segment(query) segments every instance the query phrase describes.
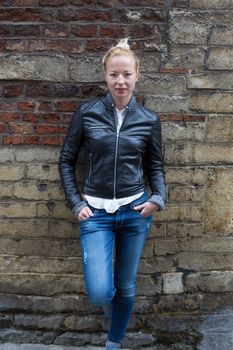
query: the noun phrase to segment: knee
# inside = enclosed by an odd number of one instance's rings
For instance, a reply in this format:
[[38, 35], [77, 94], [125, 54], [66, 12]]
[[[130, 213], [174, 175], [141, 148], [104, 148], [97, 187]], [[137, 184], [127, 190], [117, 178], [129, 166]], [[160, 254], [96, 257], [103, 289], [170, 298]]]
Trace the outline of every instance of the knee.
[[135, 283], [130, 285], [125, 286], [121, 286], [117, 287], [117, 293], [119, 297], [126, 298], [134, 298], [135, 295], [136, 285]]
[[103, 306], [111, 303], [114, 296], [115, 292], [113, 289], [107, 288], [103, 288], [103, 287], [101, 288], [96, 288], [93, 290], [88, 292], [88, 298], [91, 303], [96, 305], [99, 306]]

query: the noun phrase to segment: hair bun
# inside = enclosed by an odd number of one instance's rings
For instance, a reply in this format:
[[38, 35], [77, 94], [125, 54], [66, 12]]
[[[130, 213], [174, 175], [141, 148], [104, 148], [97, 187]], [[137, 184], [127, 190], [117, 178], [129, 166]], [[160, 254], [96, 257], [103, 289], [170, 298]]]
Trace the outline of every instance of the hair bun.
[[130, 47], [128, 43], [129, 38], [125, 38], [120, 40], [119, 40], [116, 46], [115, 47], [115, 48], [120, 47], [118, 48], [128, 49], [129, 51]]

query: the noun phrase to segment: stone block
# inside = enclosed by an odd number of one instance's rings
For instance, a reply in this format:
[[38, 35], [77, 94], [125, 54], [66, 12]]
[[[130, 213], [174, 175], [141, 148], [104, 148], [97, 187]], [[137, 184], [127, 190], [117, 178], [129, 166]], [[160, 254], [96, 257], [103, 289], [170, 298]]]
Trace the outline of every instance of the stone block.
[[205, 138], [205, 131], [206, 127], [205, 123], [179, 123], [163, 122], [162, 127], [162, 138], [164, 142], [177, 141], [192, 141], [203, 142]]
[[11, 148], [1, 146], [0, 153], [0, 163], [9, 162], [13, 162], [15, 159], [14, 154], [14, 150]]
[[49, 233], [48, 231], [49, 229], [49, 222], [47, 221], [37, 220], [35, 221], [31, 219], [15, 219], [9, 220], [1, 219], [0, 222], [0, 235], [5, 236], [12, 236], [10, 237], [21, 235], [19, 236], [24, 236], [37, 237], [44, 236], [48, 237]]
[[152, 53], [154, 54], [152, 54], [148, 52], [144, 52], [139, 58], [140, 58], [140, 71], [144, 73], [158, 72], [160, 68], [160, 54]]
[[141, 93], [146, 95], [151, 93], [152, 92], [156, 95], [166, 95], [164, 96], [170, 95], [174, 96], [175, 95], [182, 96], [186, 91], [186, 82], [185, 77], [167, 74], [168, 75], [162, 74], [154, 74], [150, 73], [152, 74], [141, 74], [140, 78], [137, 84], [138, 89]]
[[209, 9], [213, 8], [214, 9], [219, 9], [224, 8], [229, 9], [233, 7], [232, 2], [231, 0], [194, 0], [190, 0], [190, 7], [192, 8]]
[[233, 156], [233, 146], [226, 143], [227, 144], [196, 144], [194, 148], [194, 159], [195, 163], [200, 164], [206, 164], [232, 164]]
[[17, 327], [27, 329], [32, 329], [36, 330], [40, 329], [47, 330], [60, 330], [64, 319], [64, 316], [60, 315], [40, 315], [24, 314], [20, 313], [22, 314], [16, 314], [14, 320], [14, 325]]
[[166, 294], [176, 294], [183, 293], [184, 290], [182, 278], [183, 278], [183, 273], [177, 272], [173, 272], [175, 273], [167, 273], [163, 274], [163, 292]]
[[219, 293], [232, 292], [233, 290], [233, 271], [212, 271], [210, 272], [194, 273], [187, 275], [186, 279], [185, 288], [186, 292], [191, 292], [200, 291], [208, 293]]
[[147, 296], [154, 296], [158, 293], [161, 293], [162, 289], [162, 280], [161, 276], [153, 277], [139, 274], [137, 278], [137, 285], [136, 294], [140, 296], [140, 295]]
[[190, 102], [188, 96], [153, 96], [148, 94], [145, 98], [145, 106], [150, 109], [154, 111], [159, 113], [180, 112], [186, 112], [189, 110], [189, 106]]
[[181, 166], [173, 167], [166, 167], [166, 180], [168, 184], [173, 183], [175, 184], [186, 185], [202, 186], [206, 184], [207, 178], [207, 170], [203, 167], [198, 166], [194, 165], [196, 166], [191, 166], [179, 167]]
[[20, 164], [21, 165], [13, 164], [9, 164], [7, 165], [1, 165], [0, 172], [0, 181], [13, 181], [20, 180], [24, 178], [24, 165]]
[[169, 165], [187, 165], [194, 162], [194, 148], [192, 144], [190, 143], [175, 143], [171, 144], [166, 144], [165, 147], [165, 151], [164, 156], [165, 164]]
[[0, 80], [28, 80], [51, 81], [58, 81], [60, 82], [69, 80], [68, 75], [68, 71], [67, 60], [65, 56], [59, 55], [54, 56], [42, 55], [20, 55], [11, 54], [9, 55], [1, 56], [0, 61]]
[[162, 211], [156, 213], [157, 220], [160, 222], [161, 221], [173, 222], [175, 221], [182, 222], [180, 221], [198, 222], [202, 222], [204, 215], [203, 209], [203, 205], [195, 203], [191, 204], [186, 202], [184, 206], [184, 204], [168, 204], [166, 208]]
[[[68, 258], [58, 257], [47, 258], [42, 256], [38, 257], [19, 256], [15, 257], [10, 256], [5, 255], [0, 257], [0, 272], [2, 273], [6, 272], [13, 273], [53, 273], [58, 274], [67, 273], [82, 273], [82, 265], [81, 258], [72, 257]], [[32, 254], [34, 253], [32, 250]]]
[[92, 56], [94, 57], [76, 58], [78, 59], [70, 58], [68, 59], [69, 75], [71, 81], [79, 82], [103, 82], [104, 80], [104, 76], [101, 62], [102, 58], [100, 57]]
[[204, 230], [203, 223], [168, 223], [167, 226], [167, 237], [171, 238], [178, 237], [176, 238], [183, 237], [195, 237], [202, 236], [204, 232]]
[[60, 179], [58, 171], [58, 166], [57, 164], [53, 164], [44, 163], [40, 164], [26, 164], [26, 178], [35, 180], [34, 179], [42, 181], [43, 180], [52, 181], [56, 181]]
[[233, 107], [232, 103], [233, 93], [223, 92], [221, 93], [211, 93], [213, 94], [205, 93], [200, 93], [195, 96], [191, 96], [191, 104], [190, 108], [195, 111], [203, 112], [224, 113], [232, 113], [233, 111]]
[[205, 64], [205, 60], [207, 47], [205, 46], [194, 46], [184, 45], [186, 46], [178, 45], [172, 45], [170, 49], [170, 54], [168, 57], [164, 58], [164, 68], [180, 67], [189, 68], [194, 72], [201, 69], [202, 68], [204, 69]]
[[209, 237], [205, 236], [204, 238], [191, 238], [185, 239], [180, 242], [180, 249], [181, 251], [190, 252], [202, 252], [213, 253], [211, 252], [218, 253], [228, 253], [232, 252], [233, 248], [233, 238], [231, 237], [215, 237], [214, 241], [213, 239], [210, 235]]
[[[24, 256], [28, 256], [53, 257], [58, 257], [62, 259], [62, 257], [75, 257], [80, 256], [80, 247], [78, 239], [70, 239], [65, 240], [57, 239], [45, 239], [43, 238], [39, 239], [31, 238], [33, 239], [27, 238], [23, 239], [18, 237], [12, 238], [5, 237], [1, 237], [0, 240], [1, 243], [0, 248], [0, 252], [3, 254], [14, 254]], [[22, 262], [16, 260], [15, 263], [23, 264], [23, 260]], [[6, 257], [6, 264], [8, 263], [10, 266], [10, 259], [8, 262]], [[45, 265], [41, 260], [41, 267]], [[57, 264], [60, 262], [57, 260]], [[46, 270], [48, 267], [45, 266]], [[54, 261], [52, 265], [56, 262]]]
[[233, 340], [232, 331], [228, 332], [223, 332], [225, 333], [219, 332], [205, 332], [204, 331], [203, 338], [200, 344], [198, 345], [197, 350], [211, 350], [215, 349], [216, 350], [229, 349], [233, 348]]
[[60, 184], [57, 184], [46, 182], [35, 183], [30, 181], [25, 181], [23, 182], [14, 184], [13, 189], [13, 193], [16, 198], [21, 199], [40, 201], [53, 200], [60, 200], [64, 199], [63, 191]]
[[153, 256], [153, 258], [149, 259], [150, 258], [145, 259], [141, 259], [140, 265], [139, 268], [139, 273], [144, 274], [152, 274], [154, 273], [172, 271], [174, 268], [175, 270], [173, 259], [167, 256]]
[[221, 167], [209, 170], [207, 186], [206, 209], [206, 216], [205, 231], [208, 233], [225, 234], [232, 235], [233, 223], [232, 219], [233, 205], [232, 199], [233, 193], [232, 185], [233, 181], [233, 173], [231, 168]]
[[[13, 188], [12, 183], [0, 183], [1, 189], [1, 199], [12, 198], [13, 196]], [[0, 227], [0, 231], [1, 233], [1, 229]], [[1, 173], [1, 169], [0, 171]]]
[[209, 35], [213, 26], [216, 26], [216, 24], [223, 25], [231, 25], [231, 11], [199, 11], [177, 10], [177, 9], [170, 12], [170, 30], [169, 34], [171, 42], [177, 44], [193, 44], [206, 45], [209, 39]]
[[0, 203], [0, 218], [5, 218], [7, 217], [8, 219], [13, 218], [32, 218], [36, 216], [36, 204], [31, 202], [6, 202], [4, 203]]
[[215, 89], [232, 90], [233, 88], [233, 73], [229, 72], [213, 72], [206, 74], [207, 73], [201, 74], [192, 75], [188, 77], [187, 78], [187, 85], [188, 89]]
[[[8, 329], [1, 329], [0, 332], [0, 339], [1, 347], [4, 343], [8, 343], [9, 347], [5, 349], [7, 350], [13, 350], [14, 348], [14, 344], [27, 343], [36, 344], [34, 343], [51, 344], [53, 340], [55, 335], [53, 332], [45, 331], [26, 330], [14, 329], [6, 328]], [[24, 350], [23, 346], [20, 350]], [[32, 345], [29, 346], [32, 348]], [[13, 348], [12, 346], [13, 343]]]
[[46, 162], [50, 163], [53, 162], [57, 164], [59, 156], [60, 151], [60, 147], [46, 147], [34, 146], [33, 148], [31, 147], [18, 147], [14, 149], [14, 151], [15, 157], [18, 162], [33, 162], [37, 163], [42, 162]]
[[50, 218], [65, 219], [69, 219], [67, 220], [73, 219], [73, 215], [70, 209], [66, 206], [64, 202], [58, 202], [51, 201], [43, 203], [38, 203], [37, 206], [37, 217], [42, 218]]
[[15, 295], [11, 294], [1, 294], [0, 297], [0, 311], [3, 312], [20, 312], [30, 310], [31, 300], [30, 302], [30, 297], [24, 296]]
[[154, 254], [157, 256], [165, 256], [174, 254], [178, 252], [179, 251], [179, 247], [178, 242], [179, 241], [170, 239], [161, 240], [162, 239], [158, 240], [154, 246]]
[[233, 48], [229, 47], [220, 47], [222, 48], [216, 47], [214, 47], [210, 49], [206, 62], [206, 67], [211, 70], [232, 70], [233, 68]]
[[30, 294], [34, 295], [49, 296], [56, 295], [64, 293], [83, 293], [85, 289], [83, 279], [78, 275], [72, 275], [40, 274], [30, 274], [4, 273], [0, 274], [1, 278], [0, 293], [5, 294], [21, 294], [26, 295]]
[[233, 265], [233, 258], [232, 253], [221, 253], [223, 252], [208, 253], [204, 252], [200, 253], [196, 251], [194, 252], [184, 252], [180, 253], [176, 256], [177, 268], [180, 269], [196, 271], [200, 271], [223, 270], [230, 270]]
[[227, 27], [223, 26], [224, 27], [219, 27], [213, 28], [212, 34], [210, 38], [211, 45], [233, 45], [233, 30], [231, 27]]
[[220, 142], [218, 143], [227, 142], [231, 142], [233, 138], [233, 119], [231, 115], [219, 115], [213, 114], [215, 115], [209, 115], [208, 122], [207, 121], [206, 140], [208, 142]]
[[64, 320], [63, 328], [69, 331], [69, 330], [74, 331], [93, 331], [97, 331], [104, 328], [104, 315], [100, 316], [99, 314], [98, 316], [94, 315], [80, 316], [70, 315], [72, 316], [67, 316]]
[[177, 314], [178, 312], [181, 314], [195, 312], [195, 311], [200, 309], [202, 302], [203, 298], [201, 294], [176, 293], [178, 294], [162, 295], [161, 294], [159, 301], [154, 306], [154, 310], [155, 314]]
[[204, 200], [205, 196], [206, 189], [203, 185], [202, 187], [198, 186], [188, 186], [174, 185], [170, 185], [169, 188], [169, 194], [168, 199], [169, 197], [169, 203], [176, 202], [182, 202], [186, 201], [195, 202], [201, 202]]

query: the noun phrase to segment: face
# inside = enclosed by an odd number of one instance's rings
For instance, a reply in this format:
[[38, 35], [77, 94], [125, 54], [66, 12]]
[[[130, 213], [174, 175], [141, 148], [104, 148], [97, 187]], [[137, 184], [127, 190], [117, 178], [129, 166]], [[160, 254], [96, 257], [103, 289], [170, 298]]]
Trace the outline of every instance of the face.
[[134, 59], [131, 55], [124, 54], [117, 56], [112, 57], [107, 61], [106, 68], [105, 77], [108, 87], [117, 106], [120, 104], [122, 108], [123, 107], [128, 104], [131, 97], [138, 77], [136, 69], [136, 63]]

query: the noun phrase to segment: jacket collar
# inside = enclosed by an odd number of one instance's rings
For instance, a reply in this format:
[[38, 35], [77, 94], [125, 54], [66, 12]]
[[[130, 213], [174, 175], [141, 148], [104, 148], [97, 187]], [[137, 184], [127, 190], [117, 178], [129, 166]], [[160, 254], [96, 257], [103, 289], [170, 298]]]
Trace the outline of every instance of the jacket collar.
[[[104, 103], [107, 108], [115, 108], [115, 104], [113, 99], [111, 93], [108, 93], [107, 95], [102, 98], [102, 102]], [[136, 100], [134, 95], [133, 95], [130, 100], [128, 104], [125, 108], [129, 110], [135, 110], [137, 108], [138, 104], [138, 102]]]

